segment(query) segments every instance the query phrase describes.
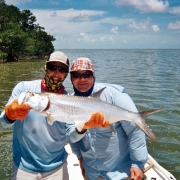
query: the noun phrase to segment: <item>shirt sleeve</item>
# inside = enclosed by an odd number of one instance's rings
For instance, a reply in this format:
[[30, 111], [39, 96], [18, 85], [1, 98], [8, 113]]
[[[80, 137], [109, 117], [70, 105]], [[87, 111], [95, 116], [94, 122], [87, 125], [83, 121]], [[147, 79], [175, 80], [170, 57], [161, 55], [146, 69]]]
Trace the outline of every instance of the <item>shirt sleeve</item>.
[[148, 154], [146, 144], [145, 135], [143, 131], [142, 131], [135, 125], [134, 124], [127, 121], [121, 121], [121, 125], [125, 132], [128, 138], [129, 150], [132, 163], [131, 166], [134, 167], [141, 169], [144, 169], [144, 164], [146, 163], [148, 156]]
[[[25, 91], [24, 89], [23, 82], [18, 83], [16, 86], [15, 86], [9, 99], [7, 104], [6, 105], [10, 104], [13, 100], [18, 98], [21, 93], [21, 92]], [[5, 128], [8, 128], [12, 127], [14, 123], [10, 123], [7, 118], [5, 114], [5, 111], [3, 110], [0, 116], [0, 121], [1, 125]]]
[[80, 140], [84, 137], [85, 133], [81, 134], [77, 133], [76, 128], [77, 127], [73, 124], [66, 124], [66, 133], [68, 140], [70, 143], [74, 143]]
[[76, 158], [80, 159], [82, 156], [79, 146], [79, 142], [75, 142], [77, 143], [70, 143], [71, 148], [73, 153], [78, 157]]
[[5, 111], [3, 110], [0, 115], [0, 124], [5, 128], [11, 128], [14, 124], [15, 123], [10, 123], [7, 118], [5, 114]]

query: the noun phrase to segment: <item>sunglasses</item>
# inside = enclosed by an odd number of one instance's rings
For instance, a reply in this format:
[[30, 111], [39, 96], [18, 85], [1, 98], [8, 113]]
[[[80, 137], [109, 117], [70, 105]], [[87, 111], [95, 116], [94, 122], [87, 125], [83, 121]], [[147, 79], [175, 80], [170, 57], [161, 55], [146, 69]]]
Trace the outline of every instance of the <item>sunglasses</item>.
[[59, 72], [61, 73], [65, 73], [69, 72], [68, 68], [58, 66], [50, 64], [48, 64], [46, 65], [47, 69], [49, 69], [51, 71], [56, 71], [58, 69]]
[[78, 73], [73, 72], [72, 74], [71, 72], [72, 77], [77, 79], [78, 77], [78, 79], [85, 78], [89, 78], [93, 75], [92, 72]]

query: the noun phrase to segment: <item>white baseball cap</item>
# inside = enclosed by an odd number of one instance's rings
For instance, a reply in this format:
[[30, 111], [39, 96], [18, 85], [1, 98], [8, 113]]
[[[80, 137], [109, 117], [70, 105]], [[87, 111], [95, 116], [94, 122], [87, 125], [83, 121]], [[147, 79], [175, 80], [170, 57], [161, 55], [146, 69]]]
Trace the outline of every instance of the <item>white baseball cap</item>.
[[47, 60], [46, 59], [46, 64], [50, 62], [60, 62], [64, 64], [69, 67], [69, 60], [67, 56], [62, 52], [58, 51], [51, 53]]

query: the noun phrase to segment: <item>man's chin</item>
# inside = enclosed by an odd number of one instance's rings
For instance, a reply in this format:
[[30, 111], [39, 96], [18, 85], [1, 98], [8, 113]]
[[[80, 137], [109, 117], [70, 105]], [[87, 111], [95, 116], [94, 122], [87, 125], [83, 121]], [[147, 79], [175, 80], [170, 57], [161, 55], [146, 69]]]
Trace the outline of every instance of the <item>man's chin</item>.
[[87, 86], [82, 85], [78, 87], [78, 89], [80, 92], [84, 92], [88, 91], [88, 90]]

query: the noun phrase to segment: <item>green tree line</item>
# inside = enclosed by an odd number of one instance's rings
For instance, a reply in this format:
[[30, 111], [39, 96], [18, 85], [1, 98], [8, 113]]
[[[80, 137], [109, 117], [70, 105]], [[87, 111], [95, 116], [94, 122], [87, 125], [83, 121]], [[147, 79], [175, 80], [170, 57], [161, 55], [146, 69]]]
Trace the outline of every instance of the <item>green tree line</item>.
[[41, 58], [47, 55], [54, 51], [54, 47], [52, 43], [55, 39], [52, 35], [46, 33], [44, 29], [44, 27], [42, 27], [38, 24], [35, 24], [36, 20], [36, 18], [32, 13], [30, 10], [23, 10], [21, 11], [16, 7], [12, 5], [7, 5], [4, 0], [0, 0], [0, 60], [5, 59], [3, 60], [10, 61], [18, 61], [19, 58], [24, 57], [36, 57]]

